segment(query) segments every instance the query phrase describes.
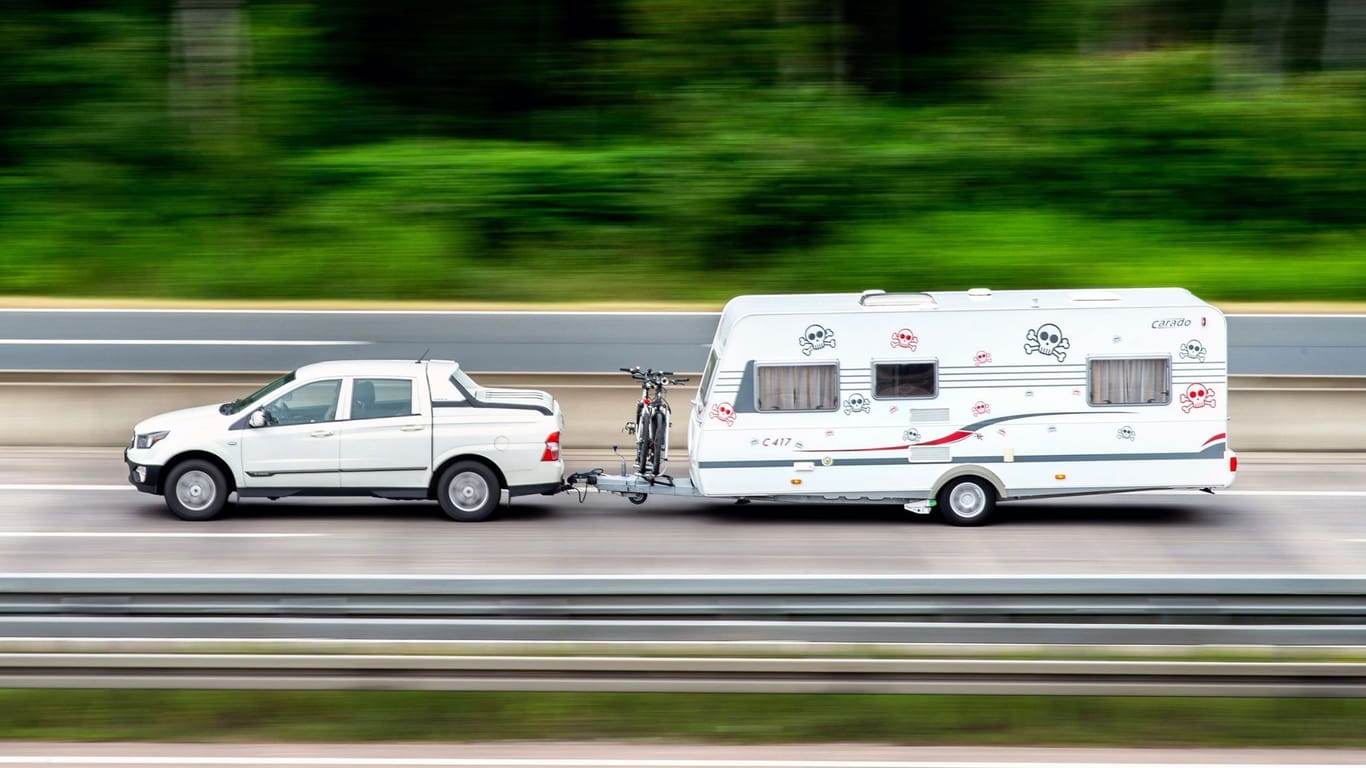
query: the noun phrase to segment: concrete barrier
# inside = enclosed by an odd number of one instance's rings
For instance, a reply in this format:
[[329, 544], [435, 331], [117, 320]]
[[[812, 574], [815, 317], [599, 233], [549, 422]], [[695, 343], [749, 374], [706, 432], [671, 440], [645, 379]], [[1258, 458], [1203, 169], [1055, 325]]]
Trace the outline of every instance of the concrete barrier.
[[[270, 379], [268, 374], [209, 373], [199, 374], [136, 373], [0, 372], [0, 446], [107, 446], [127, 444], [135, 422], [161, 412], [234, 399], [245, 395]], [[1366, 377], [1231, 377], [1229, 388], [1231, 445], [1241, 451], [1366, 451]], [[480, 373], [474, 377], [487, 386], [533, 387], [556, 395], [565, 411], [564, 446], [569, 449], [602, 449], [631, 442], [621, 427], [633, 417], [639, 387], [622, 373]], [[671, 442], [678, 449], [686, 446], [686, 428], [682, 418], [696, 394], [695, 386], [675, 386], [670, 397], [676, 416]]]

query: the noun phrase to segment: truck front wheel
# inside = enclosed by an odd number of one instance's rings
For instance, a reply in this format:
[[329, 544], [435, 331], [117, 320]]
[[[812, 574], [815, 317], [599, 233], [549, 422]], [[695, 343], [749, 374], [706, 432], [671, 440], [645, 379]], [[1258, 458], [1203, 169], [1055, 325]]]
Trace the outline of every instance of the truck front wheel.
[[465, 461], [454, 464], [443, 472], [437, 485], [437, 496], [443, 510], [448, 517], [458, 522], [477, 522], [485, 520], [492, 515], [500, 500], [501, 490], [497, 477], [488, 467], [478, 462]]
[[188, 460], [175, 465], [167, 476], [164, 488], [164, 495], [167, 506], [176, 517], [188, 521], [207, 521], [217, 516], [225, 506], [229, 490], [222, 472], [210, 462], [201, 460]]

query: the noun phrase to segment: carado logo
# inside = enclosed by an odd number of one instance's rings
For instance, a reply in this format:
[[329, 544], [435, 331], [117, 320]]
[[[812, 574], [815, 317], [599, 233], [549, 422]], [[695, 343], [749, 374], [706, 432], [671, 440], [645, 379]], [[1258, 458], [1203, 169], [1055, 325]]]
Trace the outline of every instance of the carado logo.
[[1190, 327], [1192, 324], [1191, 320], [1186, 318], [1167, 318], [1153, 321], [1151, 327], [1154, 329], [1179, 328]]

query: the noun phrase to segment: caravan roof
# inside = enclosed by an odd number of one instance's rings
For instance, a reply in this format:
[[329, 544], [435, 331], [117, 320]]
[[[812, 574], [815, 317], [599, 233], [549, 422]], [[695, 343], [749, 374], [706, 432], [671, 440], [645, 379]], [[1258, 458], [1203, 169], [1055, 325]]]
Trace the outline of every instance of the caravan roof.
[[876, 289], [860, 293], [746, 295], [733, 298], [724, 307], [716, 338], [723, 339], [738, 320], [746, 316], [783, 314], [822, 315], [875, 312], [933, 311], [992, 311], [1022, 309], [1142, 308], [1210, 306], [1185, 289], [1168, 287], [1101, 290], [1016, 290], [996, 291], [980, 288], [964, 291], [938, 291], [914, 293], [887, 293]]

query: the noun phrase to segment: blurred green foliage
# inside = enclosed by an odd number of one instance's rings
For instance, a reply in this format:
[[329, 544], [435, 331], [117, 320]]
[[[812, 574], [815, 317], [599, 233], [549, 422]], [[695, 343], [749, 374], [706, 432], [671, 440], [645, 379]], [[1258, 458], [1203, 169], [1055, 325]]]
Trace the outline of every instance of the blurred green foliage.
[[486, 300], [714, 300], [756, 291], [1183, 285], [1210, 299], [1351, 299], [1366, 295], [1366, 53], [1345, 47], [1330, 5], [1280, 0], [1289, 20], [1268, 49], [1266, 30], [1214, 0], [1024, 0], [1015, 3], [843, 0], [529, 0], [292, 2], [288, 0], [12, 0], [18, 9], [0, 19], [0, 293], [215, 298], [359, 298]]
[[0, 738], [15, 740], [312, 742], [650, 739], [737, 744], [842, 742], [929, 745], [1063, 745], [1173, 747], [1295, 747], [1362, 748], [1366, 743], [1360, 724], [1366, 713], [1366, 699], [1302, 699], [1125, 697], [797, 694], [684, 694], [355, 691], [0, 690]]

